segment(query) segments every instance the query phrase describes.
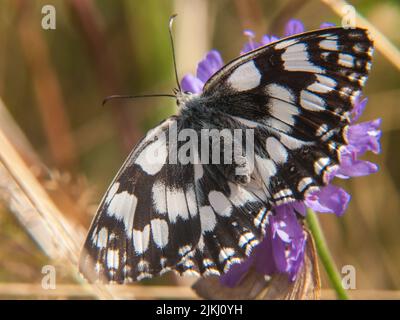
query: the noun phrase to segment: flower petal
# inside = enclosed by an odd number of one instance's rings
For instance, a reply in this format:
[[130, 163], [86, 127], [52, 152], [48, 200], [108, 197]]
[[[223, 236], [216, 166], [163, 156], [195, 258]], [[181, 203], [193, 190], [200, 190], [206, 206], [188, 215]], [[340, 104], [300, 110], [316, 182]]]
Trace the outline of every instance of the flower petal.
[[306, 238], [302, 228], [297, 219], [296, 209], [300, 206], [291, 204], [286, 204], [277, 207], [274, 209], [275, 215], [270, 218], [270, 222], [267, 231], [271, 228], [271, 234], [275, 234], [279, 236], [272, 238], [272, 252], [276, 267], [276, 272], [280, 273], [284, 272], [288, 273], [292, 282], [295, 278], [299, 267], [300, 267], [304, 257], [304, 250]]
[[290, 36], [304, 32], [305, 29], [303, 24], [300, 20], [294, 19], [292, 19], [286, 24], [285, 29], [285, 36]]
[[367, 151], [371, 151], [377, 154], [380, 153], [380, 142], [381, 132], [380, 128], [381, 124], [381, 119], [376, 119], [374, 120], [351, 125], [348, 130], [347, 137], [349, 142], [350, 150], [356, 152], [357, 156], [364, 154]]
[[251, 30], [246, 30], [242, 33], [248, 38], [248, 41], [245, 43], [243, 48], [240, 53], [241, 55], [251, 51], [259, 47], [261, 45], [255, 41], [255, 33]]
[[223, 67], [223, 62], [222, 58], [220, 54], [217, 50], [212, 50], [207, 53], [207, 54], [205, 58], [198, 64], [197, 73], [197, 78], [199, 78], [204, 83], [213, 75], [220, 69]]
[[271, 216], [266, 231], [266, 235], [259, 245], [255, 247], [250, 257], [240, 264], [232, 266], [228, 273], [220, 277], [220, 280], [223, 285], [234, 287], [239, 282], [252, 266], [253, 266], [258, 273], [266, 275], [272, 275], [278, 273], [287, 273], [291, 281], [295, 280], [298, 270], [301, 266], [304, 259], [304, 252], [306, 241], [306, 236], [301, 225], [297, 219], [297, 212], [305, 210], [304, 205], [300, 202], [296, 203], [286, 204], [274, 208], [275, 214]]
[[320, 25], [320, 29], [328, 28], [337, 26], [333, 23], [327, 22], [325, 22]]
[[365, 176], [377, 172], [379, 168], [377, 165], [371, 162], [363, 160], [359, 160], [354, 157], [352, 153], [348, 153], [341, 156], [341, 163], [339, 168], [337, 172], [336, 171], [336, 176], [340, 178], [345, 179], [352, 177]]
[[247, 37], [251, 39], [254, 39], [255, 38], [255, 34], [254, 31], [250, 30], [251, 29], [247, 29], [243, 31], [243, 34]]
[[369, 99], [365, 98], [361, 100], [359, 99], [356, 100], [355, 105], [352, 111], [352, 117], [351, 121], [352, 123], [356, 122], [364, 111], [365, 108], [368, 101], [368, 100]]
[[327, 185], [319, 190], [314, 192], [307, 196], [305, 203], [308, 207], [318, 212], [327, 212], [334, 213], [339, 216], [343, 214], [347, 207], [351, 197], [345, 190], [339, 187], [332, 185]]
[[245, 275], [253, 264], [253, 258], [249, 257], [241, 263], [239, 264], [235, 264], [230, 268], [228, 272], [220, 276], [220, 283], [225, 286], [231, 287], [235, 287]]
[[184, 76], [181, 81], [181, 87], [183, 91], [187, 91], [193, 93], [198, 93], [202, 92], [202, 91], [204, 84], [201, 80], [191, 74], [188, 74]]
[[272, 35], [271, 36], [267, 35], [263, 35], [263, 37], [262, 37], [260, 42], [261, 46], [263, 46], [276, 41], [280, 39], [276, 36]]

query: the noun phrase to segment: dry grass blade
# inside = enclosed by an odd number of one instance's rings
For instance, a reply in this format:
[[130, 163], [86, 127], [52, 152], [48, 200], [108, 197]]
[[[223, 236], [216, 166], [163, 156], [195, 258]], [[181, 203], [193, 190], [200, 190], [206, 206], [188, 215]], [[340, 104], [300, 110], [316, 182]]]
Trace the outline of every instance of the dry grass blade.
[[[71, 284], [66, 284], [58, 285], [55, 290], [45, 290], [39, 285], [20, 283], [0, 283], [0, 299], [6, 297], [22, 298], [39, 296], [44, 298], [55, 299], [64, 298], [62, 299], [75, 298], [85, 299], [95, 297], [89, 292], [83, 291], [81, 285]], [[173, 298], [180, 299], [196, 299], [194, 292], [188, 287], [164, 286], [141, 286], [132, 285], [128, 286], [110, 286], [109, 289], [122, 299], [131, 299], [133, 293], [137, 299], [152, 299], [156, 298], [163, 299], [169, 299]], [[357, 300], [370, 300], [387, 299], [400, 300], [400, 291], [386, 290], [354, 290], [352, 293], [352, 299]], [[336, 300], [336, 293], [331, 289], [321, 291], [321, 298], [325, 300]]]
[[[83, 234], [69, 223], [53, 202], [43, 187], [29, 169], [0, 127], [0, 196], [2, 199], [16, 216], [23, 226], [31, 235], [48, 256], [49, 255], [52, 259], [62, 261], [65, 266], [69, 268], [73, 275], [77, 275], [76, 267], [79, 255], [79, 245], [83, 238]], [[99, 298], [109, 298], [113, 297], [107, 290], [100, 286], [94, 287]], [[1, 108], [5, 108], [4, 107], [0, 99]]]
[[70, 168], [75, 167], [77, 158], [74, 141], [71, 135], [70, 124], [62, 92], [60, 80], [51, 61], [49, 48], [47, 43], [39, 26], [36, 22], [35, 17], [32, 13], [34, 9], [34, 3], [30, 1], [19, 1], [12, 2], [18, 12], [18, 16], [16, 28], [25, 62], [31, 74], [32, 81], [37, 103], [52, 156], [55, 162], [59, 167]]
[[[7, 297], [19, 298], [32, 297], [43, 297], [51, 299], [75, 299], [86, 299], [96, 297], [93, 293], [82, 290], [81, 285], [71, 284], [63, 284], [57, 285], [57, 288], [53, 290], [45, 290], [40, 285], [23, 283], [0, 283], [0, 299]], [[196, 297], [192, 290], [188, 287], [164, 286], [151, 286], [129, 285], [119, 286], [107, 286], [106, 288], [122, 299], [132, 299], [133, 296], [138, 299], [192, 299], [196, 299]]]

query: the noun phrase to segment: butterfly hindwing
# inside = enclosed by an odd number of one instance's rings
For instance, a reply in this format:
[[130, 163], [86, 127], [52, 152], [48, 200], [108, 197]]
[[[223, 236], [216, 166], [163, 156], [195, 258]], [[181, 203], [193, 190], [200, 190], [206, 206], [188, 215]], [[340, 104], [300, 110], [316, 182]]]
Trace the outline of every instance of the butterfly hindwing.
[[227, 181], [217, 166], [207, 165], [173, 163], [170, 151], [177, 140], [167, 140], [169, 133], [174, 127], [178, 131], [184, 129], [182, 119], [173, 116], [148, 133], [127, 159], [103, 199], [90, 229], [81, 258], [80, 270], [89, 280], [94, 281], [125, 283], [163, 274], [167, 271], [174, 270], [180, 273], [213, 274], [225, 272], [232, 263], [238, 262], [248, 255], [261, 237], [266, 220], [267, 214], [263, 201], [252, 192]]

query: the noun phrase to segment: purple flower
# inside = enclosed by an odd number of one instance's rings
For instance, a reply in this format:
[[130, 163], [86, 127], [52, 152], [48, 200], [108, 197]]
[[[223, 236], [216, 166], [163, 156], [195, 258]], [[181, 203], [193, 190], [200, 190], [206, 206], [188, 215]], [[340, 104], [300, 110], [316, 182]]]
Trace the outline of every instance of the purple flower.
[[[302, 226], [299, 222], [298, 216], [306, 216], [306, 208], [310, 208], [317, 212], [326, 213], [334, 213], [339, 216], [345, 212], [351, 197], [344, 189], [330, 183], [335, 177], [345, 179], [352, 177], [369, 175], [378, 171], [378, 166], [371, 162], [359, 159], [368, 151], [378, 154], [380, 152], [381, 120], [377, 119], [371, 121], [356, 123], [366, 107], [367, 99], [357, 99], [351, 115], [351, 122], [347, 134], [348, 144], [341, 151], [340, 165], [328, 175], [329, 184], [312, 192], [308, 193], [305, 200], [278, 206], [273, 209], [274, 214], [270, 216], [266, 229], [265, 237], [244, 262], [235, 265], [224, 275], [220, 277], [222, 284], [232, 287], [239, 283], [251, 266], [258, 272], [265, 275], [271, 275], [277, 273], [286, 273], [291, 281], [295, 280], [297, 273], [303, 262], [306, 240], [306, 234]], [[199, 94], [202, 90], [205, 82], [218, 70], [223, 66], [223, 61], [218, 51], [212, 49], [198, 65], [197, 76], [188, 75], [183, 78], [181, 84], [183, 90]], [[255, 35], [251, 30], [245, 30], [244, 34], [248, 39], [240, 53], [243, 54], [274, 41], [279, 40], [277, 36], [265, 35], [257, 42]], [[300, 20], [292, 19], [287, 24], [285, 28], [285, 36], [291, 36], [305, 31], [304, 26]], [[329, 23], [322, 23], [319, 28], [328, 28], [335, 25]]]
[[270, 216], [266, 231], [265, 239], [255, 248], [249, 258], [242, 263], [233, 265], [229, 272], [221, 277], [221, 283], [227, 286], [234, 287], [242, 278], [250, 267], [254, 267], [256, 271], [262, 274], [269, 275], [276, 273], [287, 273], [292, 281], [294, 280], [300, 267], [302, 264], [306, 238], [304, 230], [298, 222], [296, 215], [294, 214], [294, 210], [304, 215], [305, 213], [305, 205], [301, 202], [296, 202], [289, 205], [279, 206], [275, 208], [275, 215]]
[[284, 35], [285, 33], [285, 37], [288, 37], [296, 34], [303, 33], [305, 30], [305, 28], [303, 24], [300, 20], [295, 19], [291, 19], [286, 25]]
[[207, 54], [203, 60], [198, 64], [197, 70], [196, 77], [191, 74], [186, 75], [182, 78], [181, 82], [181, 86], [183, 91], [188, 91], [192, 93], [199, 93], [201, 92], [206, 81], [217, 71], [222, 68], [224, 64], [221, 56], [219, 52], [215, 50], [210, 50]]

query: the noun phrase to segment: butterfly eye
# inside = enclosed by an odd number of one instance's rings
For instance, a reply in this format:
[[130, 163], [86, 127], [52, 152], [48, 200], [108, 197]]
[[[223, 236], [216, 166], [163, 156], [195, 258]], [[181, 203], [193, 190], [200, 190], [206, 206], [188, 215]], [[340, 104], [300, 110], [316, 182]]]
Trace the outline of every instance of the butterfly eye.
[[192, 92], [188, 91], [184, 91], [184, 94], [188, 95], [192, 95]]

